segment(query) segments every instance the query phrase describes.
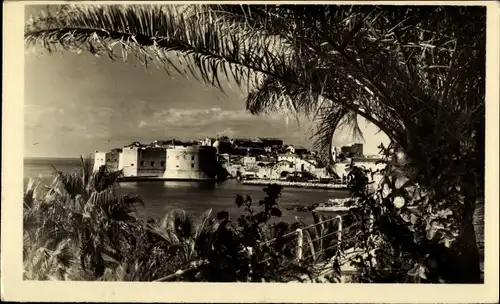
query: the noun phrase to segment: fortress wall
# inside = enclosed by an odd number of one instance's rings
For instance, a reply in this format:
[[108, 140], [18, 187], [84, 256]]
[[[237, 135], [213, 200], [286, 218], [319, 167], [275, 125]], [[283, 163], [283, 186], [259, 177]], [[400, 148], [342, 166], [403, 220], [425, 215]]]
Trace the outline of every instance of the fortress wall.
[[100, 152], [96, 151], [94, 157], [94, 161], [93, 170], [96, 171], [101, 167], [101, 166], [106, 165], [106, 152]]
[[119, 157], [120, 153], [112, 151], [106, 153], [106, 166], [111, 170], [117, 170], [119, 166]]
[[137, 171], [138, 163], [138, 149], [135, 147], [126, 147], [125, 149], [124, 147], [122, 153], [120, 153], [118, 170], [123, 170], [123, 175], [127, 177], [130, 176], [137, 176], [138, 170]]
[[137, 176], [155, 176], [162, 177], [164, 173], [165, 169], [166, 161], [166, 149], [156, 148], [151, 149], [142, 149], [138, 150], [138, 163]]
[[215, 167], [217, 163], [216, 156], [216, 150], [212, 147], [174, 147], [176, 148], [167, 149], [166, 156], [166, 166], [163, 178], [174, 179], [211, 180], [215, 177]]

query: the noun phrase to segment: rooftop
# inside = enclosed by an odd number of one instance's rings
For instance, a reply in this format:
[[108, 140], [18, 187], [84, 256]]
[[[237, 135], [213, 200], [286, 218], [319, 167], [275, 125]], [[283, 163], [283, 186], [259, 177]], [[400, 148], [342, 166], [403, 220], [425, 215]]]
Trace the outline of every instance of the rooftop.
[[299, 155], [293, 153], [287, 152], [289, 153], [278, 153], [278, 156], [288, 157], [289, 156], [295, 157], [299, 157]]
[[274, 158], [268, 157], [263, 156], [265, 157], [260, 156], [262, 157], [258, 157], [257, 161], [258, 160], [260, 162], [275, 162], [276, 160]]

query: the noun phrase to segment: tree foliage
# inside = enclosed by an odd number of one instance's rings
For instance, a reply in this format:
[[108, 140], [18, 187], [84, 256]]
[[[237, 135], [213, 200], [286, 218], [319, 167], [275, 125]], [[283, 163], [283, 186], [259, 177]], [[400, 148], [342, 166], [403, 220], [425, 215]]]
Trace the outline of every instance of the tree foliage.
[[[433, 180], [438, 184], [430, 190], [408, 178], [408, 164], [400, 159], [389, 148], [381, 147], [386, 167], [382, 172], [383, 179], [372, 192], [367, 177], [368, 172], [356, 166], [351, 167], [349, 188], [358, 199], [351, 207], [350, 212], [357, 219], [362, 232], [360, 240], [355, 246], [363, 251], [356, 258], [355, 265], [359, 268], [358, 280], [366, 282], [425, 282], [429, 283], [448, 282], [473, 283], [479, 281], [479, 267], [465, 271], [458, 264], [462, 256], [471, 251], [477, 253], [477, 247], [465, 248], [460, 236], [464, 236], [464, 216], [463, 199], [458, 188], [440, 189], [448, 193], [444, 196], [436, 195], [437, 185], [444, 187], [449, 185], [438, 177]], [[368, 220], [372, 215], [372, 221]]]

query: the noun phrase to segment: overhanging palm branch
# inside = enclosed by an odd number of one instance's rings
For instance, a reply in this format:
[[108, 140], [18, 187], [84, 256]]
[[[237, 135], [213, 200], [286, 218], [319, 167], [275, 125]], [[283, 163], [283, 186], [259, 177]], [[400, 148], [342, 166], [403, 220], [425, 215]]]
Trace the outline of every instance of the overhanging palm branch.
[[[320, 146], [329, 151], [333, 132], [339, 127], [338, 119], [346, 119], [357, 131], [354, 116], [361, 116], [375, 125], [416, 161], [424, 164], [439, 150], [449, 147], [450, 140], [446, 143], [436, 140], [441, 134], [459, 143], [478, 129], [471, 122], [471, 117], [484, 111], [484, 88], [480, 85], [484, 72], [484, 8], [464, 7], [403, 7], [393, 8], [370, 6], [257, 6], [211, 5], [167, 6], [103, 5], [66, 6], [56, 15], [35, 19], [27, 25], [25, 36], [27, 43], [41, 42], [46, 49], [87, 50], [94, 54], [107, 54], [113, 59], [118, 58], [117, 49], [121, 47], [124, 60], [129, 53], [134, 55], [146, 65], [154, 62], [187, 76], [193, 76], [221, 88], [221, 78], [233, 79], [240, 85], [246, 84], [249, 91], [248, 108], [255, 114], [264, 109], [285, 106], [295, 111], [310, 114], [319, 113], [323, 119], [317, 134]], [[326, 112], [323, 106], [326, 99], [331, 104]], [[468, 25], [465, 29], [461, 26], [465, 21]]]
[[[246, 81], [247, 85], [260, 83], [261, 75], [266, 75], [285, 82], [295, 84], [295, 93], [304, 95], [310, 92], [320, 93], [314, 88], [304, 84], [309, 78], [301, 76], [293, 65], [300, 63], [290, 48], [276, 35], [260, 35], [254, 26], [242, 26], [238, 23], [227, 23], [228, 19], [233, 19], [236, 11], [231, 14], [222, 13], [221, 7], [198, 6], [190, 7], [190, 15], [184, 15], [187, 10], [183, 7], [171, 6], [74, 6], [65, 8], [55, 15], [33, 21], [27, 28], [26, 38], [27, 42], [42, 41], [43, 45], [51, 51], [55, 43], [66, 49], [70, 48], [79, 50], [86, 48], [93, 53], [106, 53], [116, 59], [114, 46], [118, 44], [122, 47], [124, 60], [128, 51], [143, 59], [145, 64], [152, 59], [157, 59], [166, 67], [191, 76], [200, 76], [205, 81], [220, 87], [219, 77], [221, 72], [227, 77], [232, 77], [240, 84]], [[182, 71], [177, 69], [177, 65], [172, 59], [173, 55], [171, 51], [175, 52], [180, 63], [186, 68]], [[314, 108], [314, 103], [301, 102], [302, 107]], [[301, 110], [292, 103], [292, 109]]]

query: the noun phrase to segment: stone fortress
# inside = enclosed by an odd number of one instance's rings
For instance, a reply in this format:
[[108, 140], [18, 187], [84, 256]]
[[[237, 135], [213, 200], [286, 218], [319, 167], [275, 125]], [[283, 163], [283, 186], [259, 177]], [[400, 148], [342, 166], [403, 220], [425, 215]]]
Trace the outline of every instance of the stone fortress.
[[335, 162], [332, 175], [315, 152], [299, 146], [284, 145], [282, 140], [274, 138], [236, 139], [230, 139], [226, 137], [187, 141], [174, 140], [162, 141], [155, 141], [147, 145], [135, 142], [119, 149], [113, 149], [107, 152], [95, 151], [94, 162], [94, 171], [104, 165], [113, 170], [122, 170], [124, 179], [136, 180], [143, 179], [186, 180], [202, 181], [228, 177], [248, 179], [254, 178], [263, 179], [281, 179], [291, 176], [308, 174], [318, 179], [329, 179], [342, 180], [348, 174], [349, 164], [353, 162], [374, 170], [379, 169], [375, 159], [363, 156], [363, 144], [356, 144], [339, 148], [334, 147], [333, 154]]
[[183, 144], [174, 140], [170, 143], [153, 143], [147, 146], [138, 143], [134, 143], [121, 149], [114, 149], [108, 152], [95, 152], [94, 161], [94, 171], [104, 165], [113, 170], [122, 170], [124, 178], [157, 178], [169, 180], [214, 180], [217, 176], [217, 157], [216, 148], [209, 146], [193, 145]]

